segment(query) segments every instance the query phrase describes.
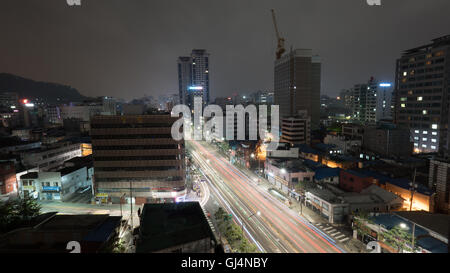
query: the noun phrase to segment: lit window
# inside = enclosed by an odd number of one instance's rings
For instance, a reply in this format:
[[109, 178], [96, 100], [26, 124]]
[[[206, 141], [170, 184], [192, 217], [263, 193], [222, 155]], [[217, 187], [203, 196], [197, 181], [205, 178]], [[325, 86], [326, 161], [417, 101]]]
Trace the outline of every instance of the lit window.
[[428, 139], [427, 138], [423, 138], [422, 141], [426, 142]]
[[403, 101], [407, 101], [407, 98], [405, 97], [403, 97], [399, 100]]
[[423, 99], [423, 97], [419, 97], [418, 96], [417, 101], [422, 101]]
[[417, 147], [420, 145], [418, 143], [414, 143], [414, 146]]
[[432, 129], [438, 129], [438, 125], [436, 124], [432, 124]]
[[427, 114], [427, 110], [423, 110], [423, 115], [426, 115]]
[[436, 150], [436, 146], [431, 146], [431, 149]]
[[414, 140], [419, 140], [419, 137], [414, 137]]
[[423, 144], [422, 147], [423, 148], [427, 148], [427, 145]]
[[406, 104], [401, 104], [401, 107], [404, 108], [406, 107]]
[[423, 134], [428, 134], [428, 131], [423, 131]]
[[438, 141], [435, 139], [430, 140], [434, 143], [436, 143]]
[[419, 130], [415, 130], [415, 133], [418, 134], [420, 133]]
[[403, 71], [403, 76], [407, 76], [408, 73], [405, 71], [404, 73]]
[[437, 132], [432, 132], [432, 135], [437, 136]]

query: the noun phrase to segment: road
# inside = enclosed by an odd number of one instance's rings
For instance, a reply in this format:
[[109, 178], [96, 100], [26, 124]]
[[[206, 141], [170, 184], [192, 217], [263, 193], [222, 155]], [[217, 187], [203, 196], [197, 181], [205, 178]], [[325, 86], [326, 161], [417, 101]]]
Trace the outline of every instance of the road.
[[212, 195], [216, 197], [224, 208], [233, 215], [233, 220], [242, 227], [249, 239], [255, 243], [261, 252], [274, 253], [339, 253], [344, 251], [324, 234], [307, 220], [297, 214], [284, 204], [259, 187], [255, 181], [231, 164], [221, 155], [202, 142], [189, 141], [186, 146], [191, 151], [195, 163], [199, 166], [201, 171], [207, 178], [207, 183]]

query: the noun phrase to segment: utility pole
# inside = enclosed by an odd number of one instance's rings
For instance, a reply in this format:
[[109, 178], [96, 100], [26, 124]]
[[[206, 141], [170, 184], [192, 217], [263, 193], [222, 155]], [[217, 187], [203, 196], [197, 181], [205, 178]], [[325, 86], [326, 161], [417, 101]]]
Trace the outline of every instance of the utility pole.
[[132, 183], [130, 179], [130, 217], [131, 223], [132, 233], [134, 228], [133, 221], [133, 205], [132, 188]]
[[416, 180], [416, 176], [417, 168], [414, 169], [414, 174], [413, 181], [414, 182], [410, 183], [411, 196], [410, 203], [410, 211], [412, 211], [412, 207], [413, 201], [414, 193], [418, 186], [415, 182]]

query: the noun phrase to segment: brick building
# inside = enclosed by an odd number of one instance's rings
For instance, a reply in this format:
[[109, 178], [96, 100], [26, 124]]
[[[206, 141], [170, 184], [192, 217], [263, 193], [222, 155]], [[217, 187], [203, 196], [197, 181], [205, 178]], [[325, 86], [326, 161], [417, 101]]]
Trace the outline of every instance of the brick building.
[[16, 174], [14, 164], [13, 162], [1, 162], [0, 165], [0, 193], [1, 195], [6, 194], [17, 191], [17, 185]]

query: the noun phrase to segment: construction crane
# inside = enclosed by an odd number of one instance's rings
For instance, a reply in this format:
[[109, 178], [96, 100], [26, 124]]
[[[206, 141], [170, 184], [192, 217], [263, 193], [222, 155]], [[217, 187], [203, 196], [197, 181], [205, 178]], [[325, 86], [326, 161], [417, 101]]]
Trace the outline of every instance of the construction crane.
[[277, 60], [280, 59], [283, 54], [286, 50], [285, 51], [284, 44], [285, 40], [282, 36], [281, 38], [277, 25], [277, 23], [274, 9], [271, 9], [273, 22], [277, 38], [277, 42], [276, 58]]

